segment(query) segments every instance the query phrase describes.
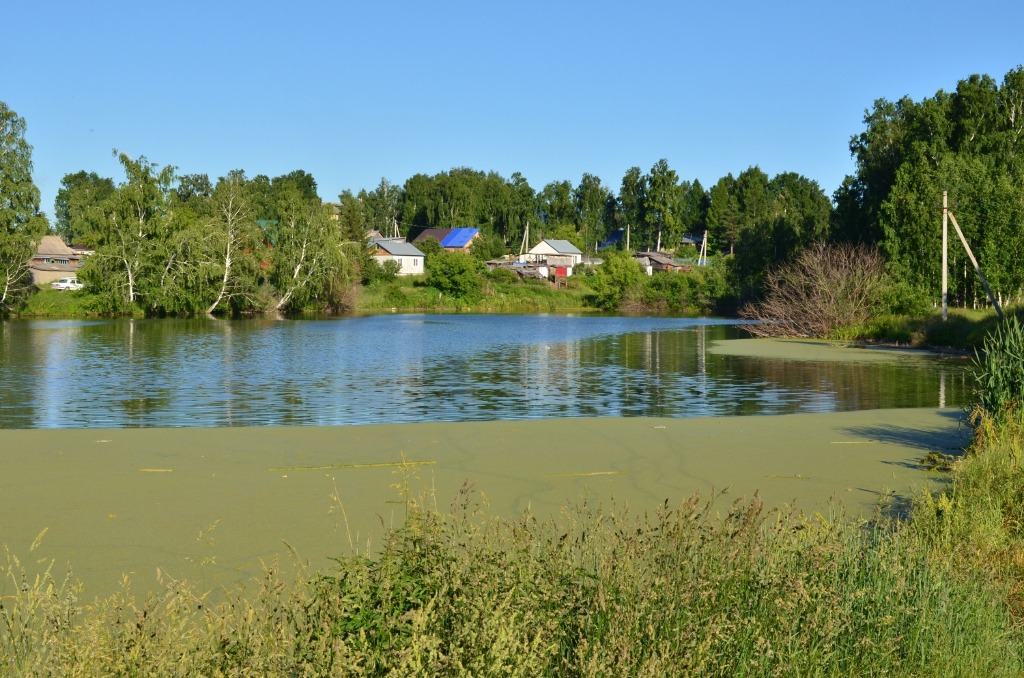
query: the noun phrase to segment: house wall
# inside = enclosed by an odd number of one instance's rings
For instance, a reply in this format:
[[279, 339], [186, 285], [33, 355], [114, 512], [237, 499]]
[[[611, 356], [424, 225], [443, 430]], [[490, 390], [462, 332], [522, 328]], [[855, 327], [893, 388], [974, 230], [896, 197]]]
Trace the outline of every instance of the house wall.
[[33, 285], [46, 285], [62, 278], [77, 276], [77, 270], [64, 271], [40, 270], [32, 268], [30, 271]]
[[399, 263], [400, 267], [398, 275], [404, 276], [411, 275], [419, 275], [425, 273], [423, 257], [379, 254], [374, 256], [382, 267], [385, 261], [395, 261]]

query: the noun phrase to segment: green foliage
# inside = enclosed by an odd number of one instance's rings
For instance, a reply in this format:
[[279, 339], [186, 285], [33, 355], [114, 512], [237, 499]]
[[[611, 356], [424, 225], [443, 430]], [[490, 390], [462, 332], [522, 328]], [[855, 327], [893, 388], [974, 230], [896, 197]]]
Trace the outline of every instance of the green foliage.
[[[932, 301], [939, 301], [941, 276], [941, 192], [948, 191], [950, 205], [996, 294], [1005, 300], [1019, 297], [1024, 291], [1024, 275], [1015, 257], [1024, 245], [1024, 170], [1020, 163], [1024, 147], [1021, 107], [1024, 96], [1024, 67], [1018, 67], [1005, 75], [1001, 84], [986, 75], [974, 75], [958, 83], [954, 92], [941, 91], [917, 103], [907, 97], [893, 103], [880, 98], [864, 116], [865, 130], [850, 141], [858, 169], [837, 192], [832, 227], [836, 238], [880, 243], [897, 280], [926, 291]], [[950, 301], [967, 307], [985, 296], [975, 275], [964, 275], [971, 267], [951, 228], [949, 267]]]
[[101, 204], [102, 214], [96, 254], [88, 258], [79, 276], [88, 283], [90, 291], [101, 297], [106, 297], [110, 306], [121, 312], [144, 307], [161, 288], [160, 274], [166, 267], [174, 232], [170, 209], [170, 195], [175, 178], [174, 167], [160, 168], [143, 157], [136, 159], [114, 151], [126, 174], [126, 180]]
[[83, 170], [73, 174], [66, 174], [63, 178], [55, 200], [54, 208], [55, 218], [55, 231], [66, 243], [94, 249], [99, 243], [99, 236], [101, 229], [102, 205], [114, 193], [115, 187], [113, 180], [99, 176], [94, 172], [87, 173]]
[[431, 176], [418, 173], [405, 182], [401, 203], [399, 220], [406, 226], [449, 228], [469, 226], [481, 228], [484, 233], [497, 235], [504, 242], [517, 242], [521, 238], [527, 222], [533, 217], [536, 221], [537, 207], [535, 192], [518, 172], [507, 180], [494, 172], [483, 172], [461, 167]]
[[[762, 292], [769, 270], [797, 257], [801, 251], [816, 242], [823, 242], [828, 233], [831, 204], [817, 183], [794, 173], [781, 173], [770, 180], [758, 167], [752, 167], [740, 174], [734, 185], [735, 202], [729, 197], [724, 219], [736, 218], [734, 242], [736, 249], [732, 270], [740, 290], [746, 296], [757, 296]], [[735, 207], [735, 214], [729, 213]]]
[[445, 253], [444, 249], [436, 239], [432, 238], [426, 238], [415, 245], [419, 250], [424, 253], [425, 259], [425, 267], [428, 273], [433, 262], [441, 257]]
[[1011, 420], [1020, 423], [1024, 423], [1024, 327], [1016, 315], [1010, 315], [985, 337], [981, 352], [975, 354], [976, 405], [998, 424]]
[[467, 254], [460, 252], [449, 252], [441, 251], [433, 256], [427, 269], [426, 284], [442, 293], [457, 300], [468, 301], [473, 301], [479, 298], [482, 288], [482, 277], [485, 272], [484, 265], [477, 259]]
[[383, 264], [379, 263], [374, 256], [365, 256], [361, 265], [362, 281], [363, 285], [369, 285], [393, 282], [398, 276], [401, 266], [398, 261], [390, 260], [384, 261]]
[[25, 303], [19, 310], [19, 315], [23, 317], [44, 317], [65, 318], [82, 317], [94, 314], [91, 304], [91, 298], [86, 290], [72, 291], [55, 290], [44, 287], [36, 289], [33, 293], [29, 295]]
[[915, 287], [908, 282], [888, 274], [881, 287], [878, 299], [878, 308], [880, 313], [885, 314], [923, 316], [931, 312], [931, 308], [927, 294], [924, 290]]
[[282, 194], [278, 209], [281, 215], [280, 238], [271, 253], [272, 265], [269, 278], [278, 291], [278, 300], [274, 307], [280, 311], [299, 311], [307, 309], [336, 310], [349, 306], [349, 296], [356, 269], [337, 238], [336, 227], [328, 212], [330, 208], [309, 200], [296, 190], [290, 189]]
[[497, 267], [488, 272], [488, 276], [492, 282], [508, 285], [514, 284], [519, 280], [519, 276], [513, 271], [505, 267]]
[[605, 310], [616, 310], [629, 303], [640, 299], [645, 282], [645, 273], [630, 252], [607, 252], [605, 260], [596, 270], [591, 282], [596, 294], [596, 305]]
[[26, 121], [0, 101], [0, 316], [4, 316], [21, 303], [29, 291], [31, 278], [28, 264], [40, 239], [49, 230], [45, 217], [39, 213], [39, 192], [32, 179], [32, 148], [25, 139]]
[[500, 236], [494, 233], [488, 233], [474, 239], [470, 245], [470, 254], [479, 260], [484, 262], [491, 260], [500, 259], [506, 255], [507, 249], [504, 242]]

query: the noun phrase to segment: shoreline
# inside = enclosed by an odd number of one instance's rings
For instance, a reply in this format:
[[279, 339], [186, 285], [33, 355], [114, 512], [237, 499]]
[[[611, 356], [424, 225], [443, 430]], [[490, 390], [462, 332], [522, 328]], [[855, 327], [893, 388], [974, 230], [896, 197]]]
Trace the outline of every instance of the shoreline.
[[[400, 525], [404, 516], [403, 491], [444, 512], [466, 482], [471, 500], [493, 515], [515, 517], [528, 510], [539, 517], [556, 516], [561, 506], [578, 501], [625, 504], [634, 512], [652, 511], [667, 501], [671, 507], [698, 491], [705, 497], [726, 489], [715, 505], [724, 513], [733, 500], [758, 492], [767, 506], [793, 505], [804, 512], [828, 511], [833, 498], [847, 514], [867, 516], [891, 493], [905, 497], [940, 478], [917, 463], [930, 452], [954, 453], [968, 441], [960, 409], [919, 408], [812, 414], [682, 419], [657, 418], [561, 419], [320, 427], [0, 430], [0, 455], [6, 472], [0, 483], [0, 542], [24, 560], [52, 562], [58, 575], [69, 563], [89, 598], [117, 591], [123, 573], [140, 592], [158, 587], [157, 573], [196, 582], [203, 590], [245, 582], [260, 573], [262, 563], [280, 559], [286, 571], [290, 552], [313, 570], [329, 569], [332, 557], [374, 550], [386, 528]], [[30, 555], [30, 546], [42, 533], [41, 545]]]

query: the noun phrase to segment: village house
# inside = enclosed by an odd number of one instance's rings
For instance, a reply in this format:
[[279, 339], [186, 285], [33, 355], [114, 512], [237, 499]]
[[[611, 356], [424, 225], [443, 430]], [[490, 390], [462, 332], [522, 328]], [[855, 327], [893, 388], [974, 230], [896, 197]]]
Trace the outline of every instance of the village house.
[[58, 235], [46, 235], [41, 240], [35, 254], [29, 264], [33, 285], [43, 285], [75, 274], [82, 268], [84, 255], [77, 253], [65, 244]]
[[386, 261], [396, 261], [399, 265], [398, 275], [402, 276], [423, 274], [425, 270], [425, 254], [410, 243], [396, 241], [388, 239], [375, 239], [370, 242], [371, 255], [382, 267]]
[[525, 254], [520, 256], [520, 260], [524, 262], [546, 264], [548, 268], [556, 272], [559, 277], [572, 275], [572, 268], [581, 263], [583, 258], [582, 252], [575, 246], [567, 240], [543, 240], [532, 248]]
[[481, 236], [478, 228], [461, 227], [448, 229], [436, 228], [426, 228], [419, 232], [412, 240], [412, 244], [418, 244], [429, 238], [436, 240], [446, 251], [460, 251], [468, 253], [473, 242]]
[[634, 254], [634, 258], [644, 269], [647, 275], [651, 275], [655, 272], [689, 272], [692, 267], [677, 260], [670, 254], [658, 252], [639, 252]]

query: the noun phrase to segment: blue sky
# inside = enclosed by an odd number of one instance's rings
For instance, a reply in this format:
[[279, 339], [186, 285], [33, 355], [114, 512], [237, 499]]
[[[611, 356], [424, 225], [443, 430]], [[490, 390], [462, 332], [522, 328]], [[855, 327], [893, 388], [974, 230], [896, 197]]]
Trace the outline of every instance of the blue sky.
[[699, 179], [707, 188], [721, 177], [757, 165], [770, 175], [791, 170], [813, 179], [830, 195], [854, 168], [847, 143], [863, 129], [863, 113], [877, 98], [921, 100], [977, 72], [1000, 79], [1024, 61], [1024, 3], [977, 0], [972, 3], [879, 1], [758, 3], [616, 2], [291, 2], [38, 2], [5, 7], [5, 66], [0, 72], [0, 99], [26, 119], [43, 210], [50, 214], [63, 175], [85, 169], [122, 181], [112, 149], [215, 179], [236, 168], [273, 177], [300, 168], [315, 176], [322, 199], [334, 201], [343, 189], [374, 188], [382, 177], [399, 184], [417, 172], [432, 174], [463, 165], [508, 176], [519, 170], [536, 190], [549, 182], [595, 174], [614, 192], [631, 165], [647, 171], [662, 157], [685, 179]]

